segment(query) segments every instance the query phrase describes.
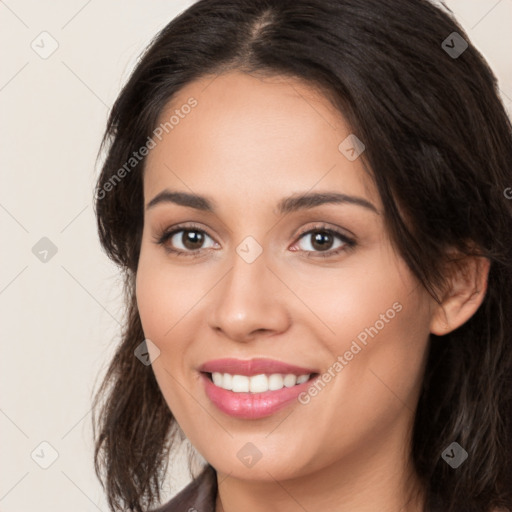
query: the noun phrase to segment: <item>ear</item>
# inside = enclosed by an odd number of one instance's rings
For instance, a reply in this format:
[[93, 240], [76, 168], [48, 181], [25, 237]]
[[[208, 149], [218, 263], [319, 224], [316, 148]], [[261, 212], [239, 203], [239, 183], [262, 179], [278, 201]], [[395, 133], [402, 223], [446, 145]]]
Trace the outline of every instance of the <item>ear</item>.
[[430, 326], [430, 333], [440, 336], [444, 335], [454, 330], [462, 325], [473, 316], [483, 301], [486, 293], [490, 263], [488, 258], [476, 256], [465, 256], [449, 262], [447, 285], [440, 298], [441, 304], [434, 302]]

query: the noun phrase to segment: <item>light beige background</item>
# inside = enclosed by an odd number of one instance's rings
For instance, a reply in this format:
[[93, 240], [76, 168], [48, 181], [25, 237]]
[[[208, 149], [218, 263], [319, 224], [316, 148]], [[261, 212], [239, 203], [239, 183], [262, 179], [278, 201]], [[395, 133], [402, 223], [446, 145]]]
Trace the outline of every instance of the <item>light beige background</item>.
[[[92, 204], [93, 188], [98, 171], [96, 157], [108, 111], [146, 43], [172, 18], [194, 2], [190, 1], [65, 1], [0, 0], [0, 39], [4, 54], [0, 71], [1, 151], [0, 225], [2, 232], [0, 279], [0, 307], [2, 327], [0, 422], [1, 444], [0, 512], [50, 511], [61, 512], [109, 511], [103, 493], [92, 469], [91, 394], [111, 356], [122, 319], [121, 289], [117, 270], [100, 250]], [[447, 3], [498, 76], [503, 101], [512, 114], [512, 65], [509, 54], [512, 47], [512, 0], [452, 0]], [[58, 252], [43, 263], [31, 250], [43, 236], [51, 240]], [[182, 468], [171, 473], [166, 484], [167, 497], [188, 483], [187, 473]], [[58, 457], [46, 470], [39, 466], [52, 462], [52, 449], [40, 443], [50, 443]], [[49, 58], [41, 58], [53, 45], [59, 46]]]

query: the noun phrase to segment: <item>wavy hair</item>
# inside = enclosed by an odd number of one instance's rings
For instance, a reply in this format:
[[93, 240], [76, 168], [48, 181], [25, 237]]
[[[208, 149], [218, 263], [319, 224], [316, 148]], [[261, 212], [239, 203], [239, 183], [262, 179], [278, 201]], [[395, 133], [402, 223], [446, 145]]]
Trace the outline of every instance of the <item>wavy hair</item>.
[[[94, 399], [95, 470], [107, 493], [109, 507], [141, 512], [160, 499], [160, 485], [168, 464], [178, 425], [164, 400], [152, 370], [133, 355], [144, 336], [135, 299], [135, 282], [143, 224], [143, 157], [127, 171], [125, 165], [153, 132], [162, 110], [182, 87], [201, 77], [233, 70], [297, 78], [322, 91], [367, 147], [361, 157], [382, 199], [386, 226], [395, 247], [419, 282], [439, 302], [436, 292], [445, 281], [449, 249], [491, 260], [487, 293], [481, 306], [466, 323], [443, 337], [430, 335], [428, 359], [414, 424], [411, 454], [416, 470], [426, 490], [425, 512], [487, 512], [497, 507], [512, 509], [512, 126], [499, 96], [497, 78], [451, 13], [425, 0], [200, 0], [177, 16], [158, 34], [145, 51], [111, 109], [102, 145], [106, 154], [96, 186], [95, 208], [100, 241], [107, 254], [120, 268], [124, 278], [127, 311], [119, 345]], [[440, 456], [452, 442], [457, 442], [469, 453], [469, 459], [455, 471]], [[469, 45], [459, 56], [448, 50], [462, 41], [453, 32]]]

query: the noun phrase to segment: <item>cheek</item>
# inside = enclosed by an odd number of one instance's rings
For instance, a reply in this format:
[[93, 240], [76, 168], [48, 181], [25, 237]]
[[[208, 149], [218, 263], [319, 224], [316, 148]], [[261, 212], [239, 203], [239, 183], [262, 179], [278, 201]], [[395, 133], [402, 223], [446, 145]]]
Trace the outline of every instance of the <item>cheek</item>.
[[[334, 394], [338, 407], [333, 420], [352, 424], [353, 429], [361, 429], [361, 425], [371, 426], [368, 435], [374, 429], [373, 435], [377, 435], [395, 422], [397, 417], [403, 413], [407, 416], [415, 410], [422, 379], [429, 338], [427, 315], [428, 311], [415, 294], [402, 293], [390, 296], [389, 299], [399, 299], [389, 303], [384, 302], [381, 308], [370, 307], [371, 314], [365, 316], [364, 323], [351, 323], [348, 330], [353, 334], [330, 346], [331, 351], [342, 356], [343, 368], [335, 379]], [[328, 400], [327, 393], [323, 397]], [[330, 404], [324, 403], [324, 408]]]
[[158, 278], [158, 268], [147, 264], [145, 259], [141, 257], [137, 271], [136, 282], [136, 297], [138, 309], [145, 336], [158, 344], [158, 341], [162, 336], [166, 329], [164, 322], [165, 316], [162, 314], [167, 307], [168, 298], [164, 288]]
[[[421, 326], [421, 300], [410, 299], [414, 294], [403, 293], [399, 295], [392, 294], [382, 303], [382, 307], [375, 305], [353, 318], [346, 316], [335, 327], [339, 334], [326, 343], [328, 349], [337, 359], [329, 359], [322, 375], [326, 383], [318, 389], [310, 388], [310, 395], [302, 397], [305, 409], [310, 408], [303, 416], [311, 419], [313, 430], [322, 432], [323, 440], [316, 447], [317, 457], [322, 460], [330, 460], [354, 446], [374, 446], [390, 436], [397, 424], [402, 424], [405, 430], [407, 422], [412, 418], [417, 402], [422, 381], [429, 330]], [[388, 299], [398, 299], [388, 303], [392, 308], [387, 309]], [[379, 318], [380, 313], [384, 314], [385, 321]]]
[[192, 357], [195, 347], [194, 341], [201, 338], [197, 332], [201, 325], [195, 320], [202, 304], [201, 300], [214, 283], [216, 278], [203, 271], [200, 272], [169, 264], [164, 255], [149, 250], [143, 246], [136, 277], [136, 296], [139, 313], [145, 337], [150, 340], [158, 347], [160, 354], [151, 365], [160, 388], [169, 407], [181, 424], [188, 424], [188, 418], [193, 418], [197, 413], [195, 403], [181, 385], [191, 378], [191, 362], [197, 361], [197, 357]]
[[[382, 239], [377, 245], [380, 249], [369, 251], [361, 251], [340, 264], [338, 268], [315, 270], [297, 276], [287, 275], [288, 281], [297, 283], [293, 291], [304, 300], [316, 316], [318, 327], [317, 336], [327, 339], [332, 348], [342, 350], [345, 344], [362, 333], [360, 337], [364, 342], [364, 332], [377, 324], [378, 332], [388, 330], [389, 323], [395, 323], [395, 318], [400, 314], [403, 319], [405, 315], [400, 311], [406, 304], [421, 300], [415, 292], [417, 284], [404, 262], [392, 250]], [[332, 335], [325, 338], [326, 326]], [[316, 324], [312, 320], [311, 327]]]
[[[312, 309], [321, 313], [323, 322], [330, 327], [331, 334], [325, 337], [325, 327], [318, 322], [317, 337], [322, 338], [331, 356], [324, 369], [331, 392], [319, 392], [316, 412], [327, 424], [333, 421], [354, 422], [354, 429], [363, 422], [371, 424], [391, 422], [397, 411], [405, 406], [414, 411], [418, 391], [422, 377], [429, 337], [429, 304], [428, 295], [417, 283], [403, 261], [395, 259], [390, 253], [384, 257], [365, 262], [365, 268], [344, 273], [344, 279], [324, 287], [316, 296], [316, 302], [311, 304]], [[333, 399], [337, 406], [331, 418], [327, 412], [331, 407]]]
[[200, 300], [208, 289], [208, 278], [201, 273], [168, 264], [165, 260], [165, 256], [152, 254], [145, 255], [142, 251], [137, 272], [136, 283], [136, 294], [138, 309], [145, 335], [149, 338], [161, 343], [172, 338], [173, 333], [187, 314]]
[[136, 279], [136, 296], [138, 309], [145, 338], [150, 340], [158, 347], [159, 355], [152, 363], [151, 367], [166, 402], [176, 419], [186, 423], [186, 418], [192, 414], [186, 411], [187, 397], [183, 393], [182, 387], [177, 383], [182, 382], [185, 369], [185, 359], [183, 355], [187, 352], [188, 339], [183, 331], [183, 327], [186, 323], [186, 314], [197, 300], [192, 286], [183, 284], [183, 273], [174, 271], [164, 263], [157, 262], [155, 257], [149, 258], [147, 253], [141, 252]]

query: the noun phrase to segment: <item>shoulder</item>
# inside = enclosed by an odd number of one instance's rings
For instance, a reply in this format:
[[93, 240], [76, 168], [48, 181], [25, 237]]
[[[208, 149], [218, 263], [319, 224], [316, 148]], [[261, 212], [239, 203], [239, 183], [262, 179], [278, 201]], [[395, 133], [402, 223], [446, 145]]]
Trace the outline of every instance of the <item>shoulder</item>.
[[181, 491], [168, 502], [157, 509], [154, 509], [148, 512], [187, 512], [191, 510], [201, 510], [201, 512], [215, 512], [215, 506], [217, 495], [217, 485], [216, 472], [210, 464], [207, 464], [201, 473]]

